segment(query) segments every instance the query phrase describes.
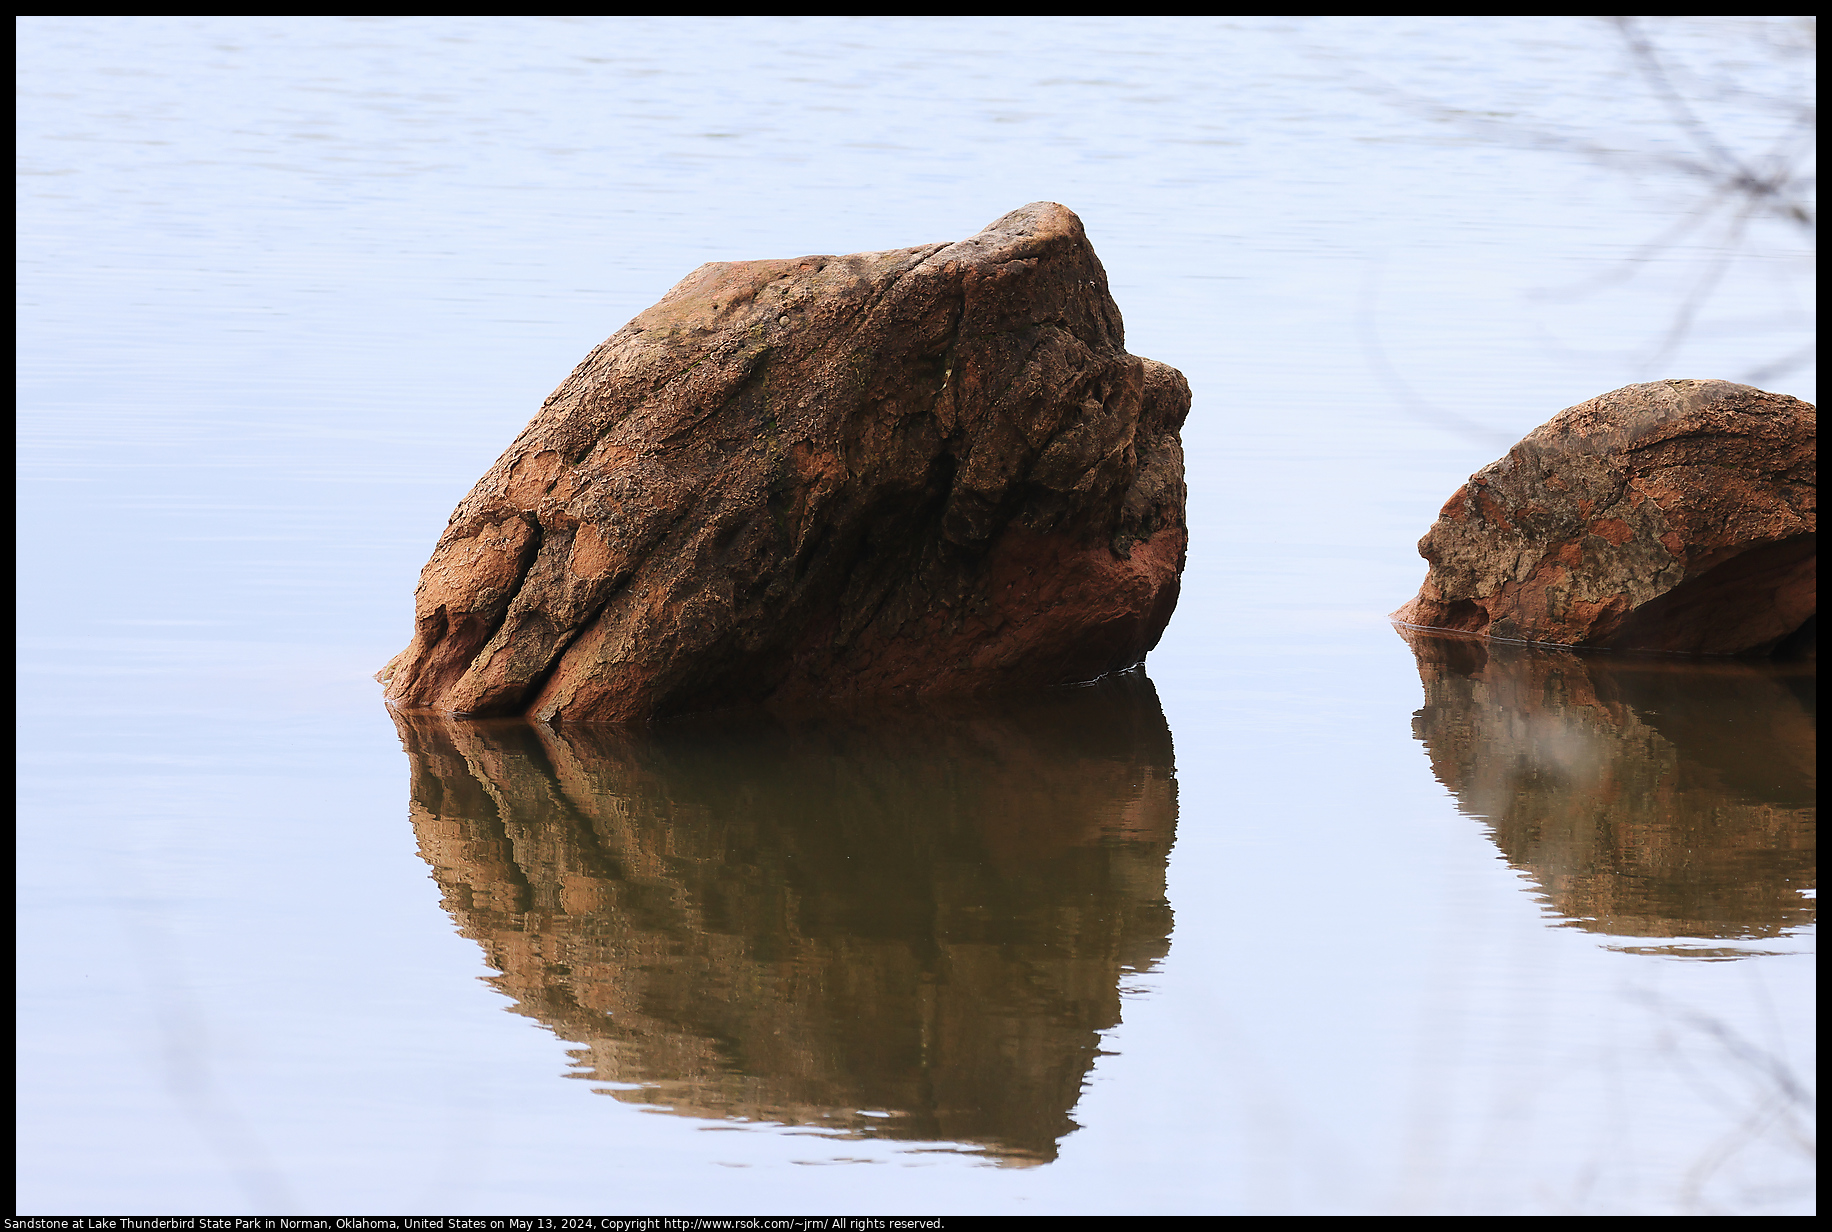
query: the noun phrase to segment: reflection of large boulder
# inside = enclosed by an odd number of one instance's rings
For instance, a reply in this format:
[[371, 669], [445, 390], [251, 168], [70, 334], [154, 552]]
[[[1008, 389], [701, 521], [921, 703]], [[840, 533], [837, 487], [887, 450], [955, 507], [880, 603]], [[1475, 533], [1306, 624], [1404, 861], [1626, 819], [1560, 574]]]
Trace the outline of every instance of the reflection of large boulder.
[[462, 933], [479, 941], [515, 1006], [577, 1044], [578, 1077], [614, 1085], [612, 1096], [693, 1115], [818, 1125], [856, 1135], [970, 1142], [1015, 1163], [1053, 1158], [1104, 1030], [1120, 1021], [1119, 981], [1165, 954], [1170, 924], [1164, 877], [1176, 816], [1170, 737], [1148, 680], [1135, 673], [1005, 707], [846, 719], [796, 726], [742, 722], [659, 725], [644, 732], [397, 715], [413, 768], [412, 823]]
[[1393, 617], [1407, 625], [1469, 632], [1499, 639], [1578, 646], [1720, 654], [1760, 654], [1811, 638], [1816, 611], [1816, 409], [1797, 399], [1722, 381], [1674, 380], [1626, 387], [1561, 412], [1472, 478], [1446, 504], [1418, 548], [1431, 567], [1418, 595]]
[[1022, 689], [1090, 679], [1137, 664], [1157, 641], [1175, 606], [1186, 541], [1181, 426], [1190, 406], [1189, 386], [1173, 368], [1128, 354], [1104, 271], [1075, 214], [1047, 201], [1012, 211], [969, 239], [893, 251], [703, 265], [585, 359], [456, 509], [419, 581], [414, 641], [382, 671], [397, 707], [466, 714], [532, 714], [546, 721], [634, 721], [768, 701]]
[[1550, 907], [1577, 927], [1620, 936], [1738, 938], [1777, 935], [1812, 922], [1816, 863], [1815, 678], [1807, 667], [1733, 661], [1702, 662], [1651, 656], [1586, 656], [1411, 633], [1427, 698], [1413, 723], [1438, 779], [1454, 792], [1463, 811], [1486, 820], [1506, 859], [1538, 882]]

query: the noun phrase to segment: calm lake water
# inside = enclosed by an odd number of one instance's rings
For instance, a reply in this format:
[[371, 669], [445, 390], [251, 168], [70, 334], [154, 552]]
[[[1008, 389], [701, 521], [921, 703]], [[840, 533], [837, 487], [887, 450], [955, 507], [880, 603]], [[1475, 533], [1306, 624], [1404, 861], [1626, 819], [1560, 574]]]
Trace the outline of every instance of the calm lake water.
[[[1573, 19], [1218, 21], [24, 18], [19, 26], [20, 697], [19, 1213], [644, 1213], [1801, 1214], [1813, 1211], [1815, 706], [1813, 667], [1582, 656], [1399, 637], [1385, 620], [1424, 576], [1414, 545], [1456, 485], [1558, 409], [1635, 380], [1722, 376], [1813, 399], [1811, 239], [1786, 220], [1748, 219], [1675, 164], [1699, 149], [1609, 24]], [[1143, 672], [1044, 696], [782, 723], [726, 715], [636, 733], [394, 718], [369, 676], [408, 640], [414, 579], [453, 506], [582, 355], [702, 261], [890, 248], [957, 238], [1039, 198], [1075, 208], [1107, 266], [1133, 349], [1188, 375], [1191, 551], [1179, 613]], [[1814, 91], [1810, 26], [1706, 19], [1648, 24], [1674, 85], [1727, 148], [1781, 162], [1809, 148], [1791, 109]]]

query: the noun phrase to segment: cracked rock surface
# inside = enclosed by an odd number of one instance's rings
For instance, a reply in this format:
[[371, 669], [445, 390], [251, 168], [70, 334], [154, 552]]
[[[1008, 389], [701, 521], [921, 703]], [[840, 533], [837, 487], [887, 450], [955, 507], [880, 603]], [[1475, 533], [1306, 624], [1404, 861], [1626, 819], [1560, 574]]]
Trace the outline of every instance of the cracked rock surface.
[[1816, 407], [1791, 397], [1717, 380], [1671, 380], [1624, 387], [1561, 412], [1476, 475], [1450, 498], [1418, 548], [1431, 567], [1419, 594], [1392, 617], [1403, 624], [1523, 642], [1703, 654], [1761, 654], [1806, 651], [1816, 631]]
[[1078, 217], [1060, 205], [1039, 202], [1009, 213], [969, 239], [886, 252], [705, 264], [587, 356], [459, 505], [420, 577], [413, 642], [379, 674], [395, 707], [460, 714], [529, 714], [547, 721], [628, 722], [757, 703], [798, 705], [846, 697], [993, 692], [1091, 679], [1139, 663], [1171, 618], [1187, 544], [1181, 427], [1191, 405], [1187, 381], [1173, 368], [1125, 353], [1121, 317]]

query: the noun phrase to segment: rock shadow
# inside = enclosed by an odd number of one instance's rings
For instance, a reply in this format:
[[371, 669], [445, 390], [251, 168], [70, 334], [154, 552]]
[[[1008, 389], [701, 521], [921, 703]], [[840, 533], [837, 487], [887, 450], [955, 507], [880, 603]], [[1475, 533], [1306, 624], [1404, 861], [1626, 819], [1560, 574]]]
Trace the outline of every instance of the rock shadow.
[[[1815, 663], [1685, 659], [1652, 655], [1581, 654], [1400, 630], [1417, 657], [1426, 702], [1413, 718], [1413, 732], [1426, 746], [1435, 776], [1455, 794], [1461, 811], [1484, 821], [1506, 860], [1537, 883], [1545, 904], [1568, 926], [1624, 938], [1756, 939], [1778, 937], [1812, 925], [1816, 864]], [[1754, 950], [1692, 943], [1616, 948], [1707, 957], [1740, 957]]]
[[1105, 1031], [1121, 1020], [1121, 982], [1166, 954], [1172, 918], [1164, 890], [1177, 813], [1171, 737], [1150, 680], [1138, 672], [1028, 698], [794, 722], [750, 716], [623, 729], [396, 714], [412, 767], [411, 824], [460, 933], [478, 941], [512, 1007], [572, 1042], [573, 1074], [617, 1099], [683, 1115], [822, 1127], [841, 1136], [965, 1143], [1006, 1164], [1053, 1160]]

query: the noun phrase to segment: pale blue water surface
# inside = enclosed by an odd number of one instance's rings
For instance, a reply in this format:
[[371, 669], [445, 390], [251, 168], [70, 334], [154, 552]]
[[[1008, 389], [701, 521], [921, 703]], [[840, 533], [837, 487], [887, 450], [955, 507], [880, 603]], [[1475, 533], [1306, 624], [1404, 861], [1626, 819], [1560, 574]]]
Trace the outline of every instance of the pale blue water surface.
[[[18, 1210], [22, 1213], [1810, 1213], [1813, 1203], [1812, 674], [1635, 674], [1520, 656], [1421, 662], [1385, 621], [1424, 575], [1413, 545], [1462, 479], [1559, 409], [1634, 380], [1722, 376], [1813, 399], [1811, 237], [1673, 168], [1700, 148], [1610, 25], [1588, 20], [36, 18], [19, 27], [20, 789]], [[1075, 208], [1108, 269], [1132, 349], [1187, 374], [1191, 547], [1180, 610], [1115, 727], [1018, 710], [942, 714], [912, 743], [854, 734], [701, 732], [616, 747], [405, 746], [370, 675], [408, 640], [414, 579], [454, 504], [583, 354], [702, 261], [882, 249], [956, 238], [1039, 198]], [[443, 826], [497, 825], [570, 765], [588, 783], [577, 835], [633, 818], [590, 898], [561, 887], [541, 926], [592, 928], [593, 973], [544, 958], [528, 904], [499, 911], [442, 872]], [[1809, 157], [1812, 29], [1780, 18], [1648, 24], [1692, 112], [1749, 159]], [[860, 866], [919, 868], [933, 919], [874, 923], [872, 896], [794, 869], [821, 824], [900, 843], [935, 818], [934, 845]], [[938, 1003], [969, 1025], [908, 1064], [834, 1052], [915, 1024]], [[924, 972], [829, 1004], [795, 981], [903, 970]], [[579, 1027], [590, 981], [606, 998], [652, 996], [642, 1039], [612, 1010]], [[971, 1121], [944, 1115], [942, 1089], [1001, 1091]], [[736, 845], [705, 867], [685, 850], [707, 834]], [[653, 998], [717, 986], [722, 1008]], [[1083, 838], [1038, 840], [1057, 808]], [[762, 1037], [789, 1039], [793, 1058], [762, 1060]]]

